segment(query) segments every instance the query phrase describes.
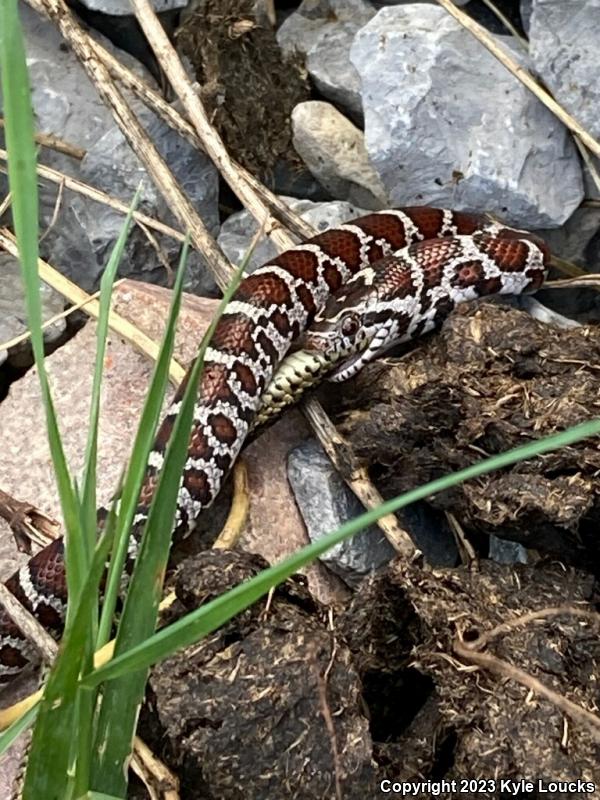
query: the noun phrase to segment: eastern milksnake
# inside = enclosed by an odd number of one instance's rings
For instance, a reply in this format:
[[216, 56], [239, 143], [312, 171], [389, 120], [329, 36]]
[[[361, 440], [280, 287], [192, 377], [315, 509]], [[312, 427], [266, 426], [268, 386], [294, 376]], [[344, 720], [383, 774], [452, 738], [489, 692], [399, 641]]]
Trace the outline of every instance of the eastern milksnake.
[[[178, 538], [190, 533], [201, 510], [213, 502], [254, 421], [273, 374], [294, 341], [316, 322], [301, 344], [313, 353], [317, 375], [349, 354], [352, 362], [341, 368], [337, 377], [343, 379], [384, 348], [401, 339], [414, 338], [440, 323], [456, 303], [490, 294], [534, 291], [543, 283], [549, 252], [537, 237], [493, 223], [483, 217], [437, 209], [416, 207], [371, 214], [327, 231], [269, 261], [242, 282], [219, 323], [206, 354], [185, 471], [179, 497], [175, 534]], [[58, 540], [38, 553], [6, 582], [7, 586], [53, 635], [60, 635], [67, 601], [62, 541]], [[182, 392], [181, 386], [159, 429], [146, 474], [135, 519], [130, 556], [135, 555]], [[33, 648], [0, 608], [0, 681], [10, 681], [34, 656]], [[267, 395], [276, 406], [279, 386]], [[321, 320], [314, 317], [325, 309]], [[355, 283], [348, 282], [358, 273]]]

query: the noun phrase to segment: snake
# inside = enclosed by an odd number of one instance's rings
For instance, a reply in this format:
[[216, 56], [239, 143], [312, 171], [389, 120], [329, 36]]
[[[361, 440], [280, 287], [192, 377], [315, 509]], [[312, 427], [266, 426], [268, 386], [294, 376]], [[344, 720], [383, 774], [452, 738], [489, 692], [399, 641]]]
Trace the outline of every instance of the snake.
[[[279, 365], [262, 398], [262, 404], [254, 420], [257, 428], [270, 423], [288, 407], [296, 403], [307, 390], [322, 381], [343, 382], [356, 374], [368, 363], [392, 348], [439, 328], [453, 309], [460, 303], [494, 295], [515, 295], [533, 292], [540, 288], [546, 276], [547, 256], [545, 245], [532, 235], [505, 227], [496, 229], [494, 236], [481, 232], [471, 236], [459, 235], [449, 238], [428, 240], [414, 244], [363, 269], [350, 278], [344, 288], [331, 296], [308, 330], [300, 336], [293, 348]], [[513, 239], [515, 233], [528, 238]]]
[[[215, 500], [250, 431], [262, 421], [260, 409], [277, 409], [309, 386], [325, 377], [342, 381], [362, 368], [363, 364], [399, 340], [413, 339], [438, 325], [457, 303], [493, 294], [534, 291], [543, 283], [549, 259], [548, 247], [534, 235], [507, 227], [482, 215], [428, 207], [411, 207], [373, 212], [330, 229], [277, 255], [243, 279], [219, 320], [204, 355], [204, 367], [195, 403], [192, 429], [178, 499], [173, 535], [175, 541], [192, 533], [199, 514]], [[59, 538], [37, 553], [4, 584], [56, 639], [64, 627], [67, 597], [63, 541]], [[129, 548], [128, 567], [134, 562], [186, 382], [184, 378], [160, 425], [150, 454], [136, 510]], [[34, 648], [4, 610], [0, 608], [0, 682], [12, 681], [30, 662], [39, 660]], [[289, 378], [300, 362], [299, 381]]]

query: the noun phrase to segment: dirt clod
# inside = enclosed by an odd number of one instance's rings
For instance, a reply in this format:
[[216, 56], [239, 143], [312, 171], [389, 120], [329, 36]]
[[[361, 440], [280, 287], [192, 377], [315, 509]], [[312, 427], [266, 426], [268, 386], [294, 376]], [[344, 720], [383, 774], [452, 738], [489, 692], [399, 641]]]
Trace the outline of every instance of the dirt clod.
[[[569, 605], [592, 613], [588, 619], [566, 613], [517, 626], [491, 639], [482, 651], [522, 670], [585, 709], [597, 709], [600, 650], [598, 635], [600, 617], [593, 618], [594, 605], [589, 605], [594, 582], [589, 576], [555, 563], [511, 568], [485, 561], [476, 572], [465, 568], [429, 570], [396, 562], [374, 578], [359, 592], [337, 622], [362, 670], [376, 663], [384, 687], [383, 675], [410, 668], [431, 679], [431, 692], [422, 695], [419, 713], [385, 742], [375, 743], [375, 757], [391, 779], [398, 781], [493, 778], [545, 780], [585, 780], [600, 785], [598, 758], [600, 747], [586, 726], [565, 716], [557, 707], [514, 680], [507, 680], [458, 657], [453, 648], [459, 634], [466, 640], [489, 633], [494, 627], [543, 609]], [[397, 607], [399, 622], [394, 632], [387, 628], [390, 645], [376, 632], [378, 618], [389, 618], [390, 604]], [[399, 695], [395, 699], [398, 712], [413, 698]], [[476, 797], [500, 797], [500, 792], [482, 793]], [[444, 794], [446, 798], [466, 796], [457, 791]], [[560, 797], [549, 792], [542, 797]], [[568, 796], [585, 797], [585, 792]]]
[[[328, 630], [323, 611], [300, 582], [288, 581], [276, 591], [270, 603], [257, 603], [214, 634], [155, 668], [150, 681], [155, 703], [168, 745], [165, 759], [178, 770], [182, 783], [182, 796], [188, 798], [261, 800], [278, 797], [311, 799], [335, 797], [336, 779], [344, 789], [345, 797], [375, 796], [374, 770], [371, 764], [371, 740], [361, 704], [361, 686], [348, 649]], [[264, 559], [244, 553], [210, 551], [186, 562], [178, 582], [177, 593], [189, 610], [264, 568]]]
[[[441, 333], [418, 344], [416, 350], [402, 360], [386, 364], [376, 363], [362, 371], [352, 388], [336, 401], [351, 398], [352, 408], [337, 416], [359, 459], [371, 467], [372, 474], [384, 496], [390, 497], [490, 456], [565, 429], [600, 415], [600, 331], [597, 327], [559, 330], [537, 322], [526, 313], [491, 303], [459, 309], [446, 323]], [[430, 502], [436, 507], [451, 511], [468, 532], [498, 535], [587, 568], [599, 562], [600, 548], [597, 532], [600, 521], [600, 451], [595, 440], [586, 440], [482, 477], [435, 496]]]
[[195, 11], [178, 31], [177, 40], [183, 52], [191, 61], [201, 88], [201, 97], [213, 123], [223, 139], [230, 154], [263, 179], [267, 177], [279, 158], [296, 167], [300, 163], [291, 143], [291, 111], [298, 103], [308, 99], [310, 92], [305, 71], [298, 58], [284, 58], [277, 43], [274, 30], [257, 22], [252, 11], [253, 0], [199, 0]]

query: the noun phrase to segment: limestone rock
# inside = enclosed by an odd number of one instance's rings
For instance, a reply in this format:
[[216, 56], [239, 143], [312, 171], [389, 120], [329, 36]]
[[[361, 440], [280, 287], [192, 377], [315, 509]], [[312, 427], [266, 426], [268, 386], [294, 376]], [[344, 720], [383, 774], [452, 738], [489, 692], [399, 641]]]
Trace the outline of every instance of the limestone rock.
[[[373, 166], [377, 169], [394, 205], [421, 204], [445, 205], [462, 210], [488, 210], [508, 222], [526, 228], [557, 227], [569, 217], [583, 198], [581, 170], [573, 144], [567, 132], [554, 116], [463, 28], [440, 7], [425, 5], [385, 7], [356, 34], [350, 57], [361, 77], [367, 151]], [[505, 36], [499, 44], [506, 49], [512, 45]]]
[[331, 104], [319, 101], [308, 101], [297, 105], [292, 114], [293, 143], [295, 148], [311, 172], [334, 197], [368, 208], [379, 209], [386, 207], [387, 201], [385, 190], [377, 174], [370, 163], [365, 149], [363, 133]]
[[598, 58], [600, 47], [600, 3], [596, 0], [572, 0], [567, 3], [556, 0], [533, 0], [529, 33], [531, 58], [535, 69], [549, 87], [558, 101], [596, 138], [600, 137], [600, 119], [598, 115], [598, 105], [600, 101], [600, 64]]
[[[338, 528], [345, 522], [363, 512], [360, 502], [346, 486], [317, 440], [307, 440], [293, 450], [288, 457], [288, 473], [291, 486], [311, 540], [316, 541]], [[373, 525], [334, 547], [319, 558], [349, 585], [357, 585], [363, 577], [394, 558], [395, 551], [378, 527]]]
[[318, 90], [326, 97], [340, 106], [357, 120], [362, 117], [359, 77], [349, 58], [350, 47], [355, 34], [375, 13], [374, 7], [365, 0], [304, 0], [295, 13], [291, 14], [278, 29], [277, 38], [282, 49], [287, 52], [295, 50], [305, 55], [307, 69]]

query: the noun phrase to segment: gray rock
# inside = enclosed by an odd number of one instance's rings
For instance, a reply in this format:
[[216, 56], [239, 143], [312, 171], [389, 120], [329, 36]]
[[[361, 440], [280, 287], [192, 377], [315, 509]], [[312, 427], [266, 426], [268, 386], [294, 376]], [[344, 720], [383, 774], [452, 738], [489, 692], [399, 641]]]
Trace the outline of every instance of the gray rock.
[[[54, 26], [23, 4], [21, 9], [37, 126], [40, 131], [53, 134], [87, 151], [83, 162], [44, 147], [41, 154], [41, 162], [94, 185], [126, 202], [130, 202], [142, 177], [145, 183], [141, 208], [149, 214], [162, 217], [165, 222], [175, 224], [163, 201], [123, 138], [112, 117], [72, 51], [64, 47], [62, 38]], [[42, 240], [40, 254], [85, 290], [95, 289], [109, 254], [124, 221], [123, 215], [69, 191], [61, 195], [56, 185], [43, 184], [40, 199]], [[139, 101], [128, 95], [129, 104], [150, 126], [150, 133], [210, 228], [215, 232], [218, 225], [217, 199], [218, 175], [204, 155], [199, 154], [151, 115]], [[139, 228], [133, 228], [120, 274], [165, 282], [165, 271], [153, 247]], [[187, 289], [198, 292], [214, 292], [215, 286], [201, 258], [194, 253], [189, 262]], [[116, 49], [99, 35], [100, 42], [136, 73], [153, 82], [146, 70], [132, 57]], [[180, 246], [178, 242], [156, 235], [167, 261], [176, 267]]]
[[[532, 317], [546, 325], [567, 330], [580, 327], [580, 323], [575, 320], [561, 314], [540, 302], [537, 298], [530, 295], [519, 295], [509, 299], [510, 303], [513, 307], [520, 308], [525, 311]], [[553, 293], [548, 290], [545, 294], [556, 297], [558, 293]]]
[[278, 42], [285, 52], [297, 51], [305, 55], [307, 69], [316, 86], [325, 97], [338, 104], [357, 120], [363, 116], [360, 95], [360, 79], [349, 59], [349, 51], [354, 35], [375, 13], [374, 7], [364, 0], [304, 0], [295, 13], [291, 14], [280, 27], [277, 33]]
[[[361, 76], [367, 150], [372, 164], [378, 171], [394, 205], [422, 204], [445, 205], [464, 210], [489, 210], [510, 223], [529, 228], [556, 227], [563, 223], [579, 204], [583, 196], [581, 170], [574, 147], [565, 128], [515, 78], [441, 7], [425, 5], [385, 7], [356, 34], [350, 57]], [[502, 37], [501, 45], [505, 48], [512, 46], [509, 39]]]
[[[326, 534], [335, 530], [346, 521], [361, 514], [364, 510], [357, 499], [346, 486], [320, 445], [316, 440], [307, 440], [292, 451], [288, 458], [288, 477], [311, 541], [317, 541]], [[377, 526], [371, 526], [326, 552], [320, 559], [349, 585], [356, 586], [364, 576], [391, 560], [396, 553]]]
[[[60, 236], [49, 236], [50, 259], [66, 270], [87, 259], [86, 275], [77, 275], [77, 282], [89, 289], [96, 286], [123, 224], [123, 215], [80, 196], [72, 195], [61, 219]], [[81, 164], [81, 175], [83, 180], [129, 203], [141, 182], [140, 209], [178, 228], [176, 221], [118, 128], [114, 125], [88, 151]], [[205, 155], [197, 151], [147, 110], [140, 114], [147, 130], [184, 190], [213, 234], [218, 231], [218, 175], [216, 169]], [[136, 276], [146, 280], [164, 282], [164, 269], [154, 249], [140, 228], [136, 226], [131, 231], [119, 274], [123, 276]], [[215, 285], [203, 259], [195, 251], [191, 251], [187, 269], [186, 290], [202, 294], [215, 292]], [[164, 254], [171, 265], [176, 267], [181, 244], [172, 239], [155, 235], [160, 241]]]
[[520, 5], [520, 11], [521, 19], [524, 31], [529, 35], [530, 24], [532, 12], [533, 0], [521, 0]]
[[501, 539], [494, 535], [490, 535], [489, 542], [489, 558], [501, 564], [513, 564], [517, 563], [524, 564], [528, 564], [527, 550], [519, 543]]
[[292, 112], [293, 143], [296, 150], [310, 171], [335, 198], [348, 201], [368, 209], [381, 209], [388, 205], [385, 190], [377, 174], [369, 162], [364, 143], [364, 134], [333, 106], [322, 101], [308, 101], [297, 105]]
[[[280, 198], [285, 201], [295, 213], [299, 215], [315, 228], [318, 233], [366, 213], [365, 209], [356, 207], [345, 201], [336, 201], [316, 203], [308, 200], [300, 200], [283, 196]], [[256, 222], [246, 210], [231, 215], [222, 225], [218, 238], [218, 242], [228, 258], [234, 264], [239, 264], [244, 256], [258, 227]], [[249, 263], [247, 271], [251, 272], [276, 255], [278, 251], [270, 241], [263, 239], [254, 250]]]
[[[19, 262], [7, 253], [0, 253], [0, 346], [27, 331], [28, 327], [21, 273]], [[64, 308], [65, 302], [63, 297], [45, 283], [41, 282], [42, 319], [46, 320], [61, 312]], [[16, 366], [31, 364], [30, 347], [29, 342], [24, 345], [18, 345], [8, 351], [0, 349], [0, 364], [7, 358]], [[44, 340], [46, 344], [51, 344], [62, 335], [67, 325], [63, 318], [44, 329]]]
[[529, 31], [530, 51], [534, 68], [551, 90], [558, 101], [596, 138], [600, 137], [600, 117], [597, 112], [600, 101], [600, 62], [598, 56], [600, 49], [600, 2], [596, 0], [572, 0], [567, 3], [560, 0], [534, 0]]
[[[19, 13], [24, 32], [34, 111], [38, 130], [56, 135], [77, 146], [87, 150], [108, 130], [114, 126], [112, 114], [105, 105], [72, 51], [64, 45], [64, 40], [56, 27], [22, 2], [19, 7]], [[44, 148], [41, 159], [44, 164], [77, 175], [77, 161], [69, 156]], [[102, 36], [94, 34], [95, 38], [107, 49], [118, 57], [129, 69], [153, 82], [144, 68], [130, 55], [116, 48]], [[132, 98], [134, 108], [144, 107]]]
[[582, 207], [575, 210], [567, 222], [560, 229], [544, 231], [542, 235], [554, 254], [579, 265], [590, 271], [599, 271], [600, 263], [590, 258], [589, 246], [591, 241], [600, 233], [600, 209], [592, 207]]
[[[81, 0], [82, 4], [90, 10], [114, 16], [131, 16], [133, 12], [129, 0]], [[155, 11], [159, 13], [185, 7], [187, 4], [187, 0], [152, 0], [152, 5]]]

